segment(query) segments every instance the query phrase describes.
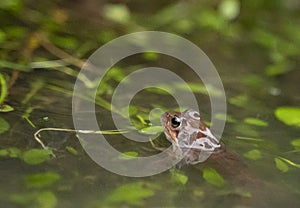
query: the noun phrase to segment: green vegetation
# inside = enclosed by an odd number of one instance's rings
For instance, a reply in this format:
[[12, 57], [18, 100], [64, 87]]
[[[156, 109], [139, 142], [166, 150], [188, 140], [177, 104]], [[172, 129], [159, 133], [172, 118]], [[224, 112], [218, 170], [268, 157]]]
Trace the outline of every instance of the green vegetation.
[[283, 106], [285, 107], [280, 107], [275, 110], [275, 116], [281, 121], [288, 125], [295, 126], [296, 126], [300, 127], [300, 108], [296, 107], [289, 107]]
[[252, 149], [254, 150], [251, 150], [245, 153], [244, 156], [249, 159], [253, 160], [257, 160], [262, 158], [261, 151], [257, 149]]
[[205, 168], [203, 171], [203, 178], [209, 183], [215, 186], [220, 187], [224, 186], [225, 185], [225, 181], [221, 175], [214, 169], [210, 168]]
[[[0, 149], [1, 175], [0, 201], [6, 206], [53, 208], [58, 207], [141, 207], [191, 207], [196, 204], [210, 207], [225, 197], [234, 195], [250, 198], [256, 190], [244, 191], [237, 187], [227, 188], [234, 185], [214, 169], [206, 168], [201, 171], [192, 167], [177, 168], [149, 178], [126, 178], [110, 174], [91, 161], [83, 151], [73, 129], [71, 114], [74, 83], [83, 64], [94, 51], [108, 42], [124, 34], [141, 31], [162, 31], [174, 33], [190, 40], [202, 49], [215, 64], [225, 87], [228, 105], [227, 114], [210, 115], [208, 91], [217, 99], [222, 93], [212, 85], [205, 86], [183, 63], [168, 56], [151, 51], [129, 57], [117, 63], [105, 75], [98, 86], [99, 80], [82, 75], [77, 78], [89, 89], [97, 87], [96, 100], [88, 90], [84, 95], [78, 95], [83, 100], [95, 103], [96, 115], [103, 134], [108, 136], [107, 140], [121, 153], [118, 158], [124, 161], [158, 152], [148, 143], [127, 142], [124, 135], [133, 130], [166, 147], [170, 144], [161, 133], [158, 139], [153, 138], [164, 130], [159, 121], [161, 112], [191, 107], [178, 105], [172, 96], [180, 91], [184, 93], [192, 91], [198, 101], [202, 119], [209, 122], [211, 117], [227, 121], [222, 140], [228, 148], [236, 151], [260, 175], [271, 176], [272, 184], [282, 180], [288, 185], [281, 187], [280, 191], [285, 193], [300, 193], [297, 176], [300, 170], [300, 141], [299, 136], [300, 118], [299, 95], [300, 17], [300, 5], [297, 1], [269, 0], [171, 1], [94, 1], [90, 0], [66, 1], [0, 0]], [[158, 66], [176, 72], [186, 83], [165, 83], [140, 91], [132, 100], [129, 107], [117, 108], [110, 103], [116, 87], [125, 77], [139, 68]], [[131, 125], [119, 131], [115, 130], [109, 115], [112, 111], [124, 117], [129, 113]], [[36, 143], [36, 138], [41, 140], [43, 149]], [[131, 85], [135, 80], [127, 80]], [[238, 204], [231, 207], [243, 207]], [[299, 194], [294, 201], [299, 201]], [[92, 130], [85, 133], [96, 133]]]

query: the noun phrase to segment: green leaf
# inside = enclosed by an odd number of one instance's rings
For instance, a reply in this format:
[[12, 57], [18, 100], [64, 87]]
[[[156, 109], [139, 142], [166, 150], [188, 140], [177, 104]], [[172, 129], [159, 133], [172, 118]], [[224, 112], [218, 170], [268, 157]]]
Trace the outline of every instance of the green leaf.
[[219, 120], [223, 120], [231, 123], [235, 123], [237, 121], [230, 115], [229, 115], [218, 113], [217, 115], [216, 113], [214, 117]]
[[44, 162], [49, 159], [50, 155], [52, 154], [52, 150], [46, 149], [33, 149], [26, 151], [23, 155], [23, 160], [28, 164], [32, 165], [36, 165]]
[[143, 54], [143, 58], [149, 61], [154, 61], [158, 59], [159, 58], [159, 54], [154, 52], [146, 52], [144, 53]]
[[238, 95], [238, 96], [230, 98], [229, 99], [229, 103], [236, 106], [240, 107], [244, 107], [248, 104], [249, 100], [250, 99], [246, 96], [248, 95]]
[[209, 95], [219, 97], [217, 96], [222, 96], [222, 91], [219, 89], [211, 85], [204, 85], [201, 83], [190, 82], [188, 83], [175, 83], [171, 86], [174, 88], [174, 87], [179, 89], [182, 90], [189, 92], [192, 90], [192, 92], [196, 93], [200, 93], [205, 95]]
[[55, 208], [57, 204], [57, 199], [53, 192], [49, 191], [45, 191], [39, 192], [35, 191], [33, 192], [29, 192], [14, 194], [10, 195], [9, 200], [19, 205], [21, 206], [19, 207], [30, 207], [49, 208]]
[[289, 168], [286, 163], [281, 160], [281, 159], [277, 157], [275, 158], [274, 159], [275, 163], [277, 168], [278, 169], [283, 172], [287, 172], [289, 169]]
[[11, 147], [6, 149], [1, 149], [0, 152], [0, 156], [8, 156], [12, 158], [17, 158], [21, 156], [21, 150], [15, 147]]
[[39, 208], [55, 208], [57, 204], [57, 199], [54, 193], [50, 191], [44, 191], [40, 193], [37, 196], [36, 200]]
[[22, 154], [20, 149], [19, 149], [15, 147], [12, 147], [7, 149], [8, 151], [8, 153], [9, 157], [14, 158], [19, 158], [21, 155]]
[[29, 204], [31, 204], [32, 205], [34, 200], [35, 200], [38, 193], [39, 192], [24, 192], [26, 193], [21, 193], [13, 194], [9, 196], [9, 200], [19, 205], [23, 205], [20, 207], [24, 207], [24, 205]]
[[296, 139], [291, 141], [291, 145], [292, 145], [296, 148], [300, 148], [300, 138], [298, 139]]
[[172, 175], [172, 176], [171, 180], [176, 183], [179, 184], [185, 185], [188, 181], [188, 177], [184, 174], [181, 172], [177, 171], [173, 169], [171, 169], [170, 171]]
[[9, 153], [7, 149], [0, 149], [0, 157], [3, 156], [8, 156]]
[[0, 28], [0, 43], [4, 42], [6, 39], [6, 33], [2, 30]]
[[70, 146], [66, 146], [66, 150], [70, 153], [74, 155], [78, 155], [78, 151], [72, 147]]
[[56, 45], [62, 48], [67, 49], [73, 50], [77, 48], [78, 48], [79, 44], [79, 43], [76, 39], [72, 37], [68, 37], [56, 36], [52, 35], [51, 37], [50, 35], [50, 40]]
[[243, 78], [242, 79], [242, 83], [248, 87], [252, 88], [253, 90], [257, 90], [261, 89], [262, 84], [264, 83], [264, 79], [260, 76], [252, 74], [250, 75], [248, 75]]
[[149, 87], [144, 90], [146, 90], [150, 92], [156, 93], [159, 94], [172, 94], [176, 93], [176, 89], [173, 83], [171, 84], [159, 84], [155, 86], [157, 87]]
[[244, 121], [244, 122], [251, 125], [262, 126], [268, 126], [268, 123], [260, 119], [248, 117], [249, 118], [245, 118]]
[[245, 157], [252, 160], [257, 160], [261, 158], [262, 157], [261, 154], [260, 150], [256, 149], [252, 149], [254, 150], [251, 150], [244, 154]]
[[252, 127], [252, 126], [246, 124], [241, 122], [237, 123], [234, 127], [235, 130], [243, 135], [247, 136], [245, 137], [249, 137], [258, 138], [259, 137], [259, 133], [257, 129]]
[[13, 111], [15, 109], [11, 106], [6, 104], [2, 105], [0, 107], [0, 112], [3, 112], [4, 113]]
[[284, 74], [292, 70], [292, 66], [288, 63], [284, 62], [282, 63], [276, 63], [272, 65], [267, 66], [265, 70], [267, 75], [270, 76], [275, 76], [279, 75]]
[[209, 183], [215, 186], [220, 187], [224, 186], [225, 182], [223, 178], [215, 169], [211, 168], [204, 168], [203, 171], [203, 178]]
[[282, 106], [284, 107], [280, 107], [275, 110], [275, 115], [277, 118], [279, 120], [283, 122], [287, 125], [300, 127], [300, 108], [296, 107]]
[[129, 160], [137, 157], [138, 156], [138, 152], [130, 151], [129, 152], [125, 152], [119, 155], [118, 158], [122, 160]]
[[32, 188], [43, 188], [51, 186], [52, 184], [60, 179], [60, 175], [54, 172], [45, 172], [47, 173], [42, 173], [31, 175], [26, 176], [25, 179], [26, 186]]
[[20, 10], [22, 8], [23, 2], [22, 0], [1, 0], [0, 3], [0, 8], [3, 9], [11, 10], [16, 11]]
[[147, 184], [146, 184], [142, 182], [134, 182], [136, 183], [131, 183], [123, 185], [117, 188], [110, 194], [108, 196], [104, 201], [105, 204], [118, 204], [124, 206], [125, 206], [124, 203], [129, 204], [127, 205], [142, 206], [144, 205], [144, 199], [146, 198], [154, 195], [154, 192], [151, 187], [147, 187]]
[[9, 124], [4, 118], [0, 117], [0, 134], [1, 134], [7, 131], [8, 129], [9, 131], [10, 125]]
[[163, 132], [163, 127], [161, 126], [149, 126], [151, 127], [147, 127], [140, 130], [139, 132], [144, 134], [153, 135]]

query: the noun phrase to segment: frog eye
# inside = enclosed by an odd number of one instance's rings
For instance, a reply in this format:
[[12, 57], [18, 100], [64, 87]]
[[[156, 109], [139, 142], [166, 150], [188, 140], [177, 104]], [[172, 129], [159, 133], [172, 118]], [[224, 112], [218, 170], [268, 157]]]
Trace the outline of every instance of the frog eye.
[[180, 126], [181, 122], [181, 120], [177, 117], [176, 116], [172, 118], [171, 121], [171, 126], [174, 128], [176, 128]]

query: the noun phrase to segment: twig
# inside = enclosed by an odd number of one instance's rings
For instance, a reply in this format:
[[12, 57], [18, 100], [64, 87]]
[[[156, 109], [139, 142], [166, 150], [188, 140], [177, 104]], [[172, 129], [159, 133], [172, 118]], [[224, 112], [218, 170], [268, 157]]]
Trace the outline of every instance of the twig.
[[119, 134], [126, 133], [129, 131], [127, 130], [106, 130], [102, 131], [88, 130], [78, 130], [72, 129], [54, 128], [42, 128], [40, 129], [34, 133], [34, 139], [41, 145], [43, 149], [48, 149], [47, 147], [40, 138], [40, 133], [44, 131], [57, 131], [68, 132], [72, 132], [84, 134], [101, 134], [106, 135]]
[[41, 47], [42, 46], [52, 54], [66, 62], [78, 67], [79, 68], [81, 68], [84, 64], [85, 62], [79, 59], [78, 59], [62, 50], [52, 44], [44, 34], [40, 32], [40, 33], [37, 34], [37, 36], [40, 42]]

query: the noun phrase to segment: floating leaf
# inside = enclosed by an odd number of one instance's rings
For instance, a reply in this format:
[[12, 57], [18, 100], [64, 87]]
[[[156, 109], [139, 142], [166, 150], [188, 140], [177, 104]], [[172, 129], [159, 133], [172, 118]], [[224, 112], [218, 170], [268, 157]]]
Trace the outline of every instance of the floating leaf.
[[242, 83], [246, 85], [247, 87], [251, 87], [253, 90], [257, 90], [261, 89], [262, 84], [264, 83], [264, 79], [260, 76], [253, 74], [245, 76], [242, 80]]
[[2, 30], [0, 28], [0, 43], [4, 42], [6, 39], [6, 33]]
[[36, 192], [25, 192], [27, 193], [22, 193], [14, 194], [10, 195], [9, 200], [19, 205], [23, 205], [23, 208], [25, 204], [30, 204], [32, 205], [34, 200], [35, 200], [38, 193]]
[[171, 83], [173, 84], [159, 84], [155, 86], [157, 87], [150, 87], [146, 88], [147, 91], [152, 92], [159, 94], [172, 94], [176, 93], [175, 83]]
[[236, 106], [241, 107], [242, 107], [246, 106], [249, 101], [249, 98], [245, 95], [240, 95], [235, 97], [229, 98], [229, 103]]
[[11, 106], [6, 104], [2, 105], [0, 107], [0, 112], [4, 112], [4, 113], [13, 111], [15, 109]]
[[184, 174], [181, 172], [177, 171], [173, 169], [170, 170], [170, 171], [172, 175], [172, 178], [171, 178], [173, 182], [178, 183], [184, 185], [188, 182], [188, 177]]
[[223, 120], [229, 122], [234, 123], [237, 121], [230, 115], [229, 115], [218, 113], [220, 114], [215, 114], [215, 116], [214, 117], [219, 120]]
[[149, 61], [154, 61], [158, 59], [159, 55], [158, 53], [152, 52], [146, 52], [144, 53], [143, 54], [143, 58]]
[[8, 151], [8, 153], [9, 157], [13, 158], [17, 158], [21, 156], [21, 150], [15, 147], [12, 147], [7, 149]]
[[0, 152], [0, 156], [8, 156], [9, 153], [7, 149], [1, 149]]
[[234, 127], [236, 131], [247, 137], [259, 138], [257, 137], [259, 137], [259, 133], [256, 128], [254, 128], [251, 126], [247, 125], [244, 123], [237, 123]]
[[215, 169], [209, 168], [204, 168], [203, 171], [203, 178], [209, 183], [215, 186], [220, 187], [224, 186], [225, 182], [223, 178]]
[[145, 90], [149, 92], [158, 94], [163, 95], [168, 95], [174, 93], [173, 90], [174, 92], [174, 90], [170, 88], [171, 89], [166, 90], [165, 85], [164, 87], [163, 85], [164, 89], [161, 88], [161, 86], [159, 87], [149, 87], [145, 89]]
[[78, 151], [72, 147], [70, 146], [66, 146], [66, 150], [70, 153], [74, 155], [78, 155]]
[[1, 134], [8, 130], [10, 127], [9, 123], [4, 119], [5, 118], [0, 117], [0, 134]]
[[289, 169], [289, 168], [286, 163], [281, 160], [281, 159], [277, 157], [275, 158], [274, 159], [275, 163], [277, 168], [278, 169], [283, 172], [287, 172]]
[[291, 141], [291, 145], [292, 145], [296, 148], [300, 148], [300, 138], [298, 139], [296, 139]]
[[131, 183], [123, 185], [119, 187], [112, 193], [108, 195], [104, 202], [106, 204], [111, 204], [109, 203], [115, 204], [119, 204], [125, 207], [124, 203], [126, 203], [129, 205], [141, 206], [144, 205], [144, 199], [146, 198], [154, 195], [154, 192], [151, 188], [147, 187], [145, 183], [141, 182], [137, 182], [135, 183]]
[[21, 207], [30, 207], [49, 208], [55, 208], [57, 204], [57, 199], [53, 192], [49, 191], [35, 192], [37, 191], [33, 192], [29, 192], [18, 194], [14, 194], [10, 195], [9, 200], [17, 204], [21, 205]]
[[163, 127], [161, 126], [149, 126], [151, 127], [147, 127], [140, 130], [139, 132], [145, 134], [153, 135], [163, 132]]
[[56, 173], [52, 172], [48, 172], [46, 173], [42, 173], [31, 175], [26, 176], [25, 178], [25, 182], [27, 186], [27, 187], [42, 188], [51, 186], [53, 183], [60, 179], [60, 175]]
[[122, 160], [129, 160], [137, 157], [138, 156], [138, 152], [130, 151], [129, 152], [125, 152], [119, 155], [118, 158]]
[[262, 157], [261, 154], [260, 150], [256, 149], [252, 149], [254, 150], [251, 150], [244, 154], [245, 157], [252, 160], [257, 160], [261, 158]]
[[32, 165], [36, 165], [44, 162], [49, 159], [49, 158], [52, 153], [53, 155], [52, 150], [46, 149], [33, 149], [26, 151], [22, 156], [24, 161], [28, 164]]
[[270, 76], [275, 76], [287, 73], [288, 72], [293, 69], [292, 68], [292, 66], [288, 63], [285, 62], [281, 63], [276, 63], [272, 65], [269, 65], [265, 70], [267, 75]]
[[1, 149], [0, 152], [0, 156], [8, 156], [12, 158], [16, 158], [20, 157], [21, 153], [21, 150], [15, 147], [11, 147], [6, 149]]
[[193, 190], [193, 195], [198, 198], [201, 197], [203, 197], [205, 195], [205, 191], [201, 190]]
[[279, 120], [283, 122], [287, 125], [297, 126], [300, 127], [300, 108], [296, 107], [292, 107], [284, 106], [282, 107], [280, 107], [275, 110], [275, 115], [277, 118]]
[[222, 94], [223, 94], [221, 90], [211, 85], [203, 85], [202, 83], [198, 83], [190, 82], [188, 83], [174, 83], [173, 87], [175, 87], [181, 90], [183, 90], [189, 92], [192, 90], [192, 92], [196, 93], [200, 93], [205, 95], [209, 95], [219, 97], [217, 96], [222, 96]]
[[37, 196], [36, 200], [39, 208], [55, 208], [57, 204], [57, 199], [54, 193], [50, 191], [46, 191], [39, 193]]
[[190, 82], [189, 84], [188, 82], [188, 86], [186, 83], [178, 83], [174, 86], [176, 86], [176, 88], [187, 91], [193, 90], [191, 91], [195, 93], [199, 93], [203, 94], [208, 95], [208, 92], [205, 86], [201, 83], [196, 83]]
[[244, 121], [244, 122], [251, 125], [262, 126], [268, 126], [268, 123], [260, 119], [248, 117], [249, 118], [245, 118]]

